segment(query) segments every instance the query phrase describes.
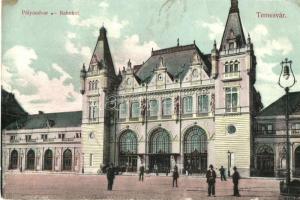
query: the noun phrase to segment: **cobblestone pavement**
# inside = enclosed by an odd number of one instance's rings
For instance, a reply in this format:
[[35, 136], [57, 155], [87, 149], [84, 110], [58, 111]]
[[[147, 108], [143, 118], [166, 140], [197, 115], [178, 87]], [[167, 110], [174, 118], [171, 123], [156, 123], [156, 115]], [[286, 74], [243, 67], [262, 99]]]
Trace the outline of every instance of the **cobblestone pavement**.
[[231, 180], [221, 182], [218, 178], [216, 185], [216, 197], [207, 197], [207, 186], [204, 178], [198, 177], [188, 177], [181, 175], [179, 179], [179, 188], [172, 188], [172, 177], [160, 176], [146, 176], [144, 182], [139, 182], [137, 176], [116, 176], [114, 184], [113, 191], [106, 191], [107, 183], [105, 175], [85, 175], [63, 174], [8, 174], [5, 179], [4, 198], [15, 199], [46, 199], [50, 198], [61, 199], [150, 199], [157, 200], [162, 199], [183, 200], [216, 199], [251, 199], [255, 200], [268, 199], [278, 199], [279, 195], [279, 181], [272, 179], [241, 179], [240, 184], [240, 188], [241, 198], [232, 197], [233, 192], [232, 189], [233, 185]]

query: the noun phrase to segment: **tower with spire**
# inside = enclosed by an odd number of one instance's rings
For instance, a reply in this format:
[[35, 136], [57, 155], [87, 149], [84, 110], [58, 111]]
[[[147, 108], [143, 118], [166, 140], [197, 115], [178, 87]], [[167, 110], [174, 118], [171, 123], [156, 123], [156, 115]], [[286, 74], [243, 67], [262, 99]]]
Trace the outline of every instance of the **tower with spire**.
[[257, 93], [254, 87], [255, 79], [256, 59], [250, 37], [246, 41], [240, 16], [238, 4], [238, 0], [231, 0], [231, 6], [229, 10], [226, 24], [221, 42], [219, 48], [214, 44], [211, 54], [212, 76], [215, 80], [215, 95], [216, 100], [215, 105], [215, 164], [219, 166], [223, 165], [227, 166], [227, 162], [231, 164], [230, 168], [236, 165], [242, 174], [249, 176], [252, 163], [251, 157], [252, 155], [252, 138], [251, 134], [252, 128], [253, 113], [255, 113], [255, 106], [253, 103]]
[[82, 164], [84, 173], [96, 173], [102, 163], [109, 163], [109, 130], [111, 126], [111, 121], [110, 119], [114, 117], [111, 107], [107, 106], [107, 100], [114, 94], [117, 83], [118, 85], [118, 80], [111, 55], [108, 42], [106, 29], [102, 26], [99, 31], [99, 35], [89, 64], [87, 70], [85, 65], [83, 65], [80, 76], [81, 80], [82, 106], [82, 150], [84, 159]]

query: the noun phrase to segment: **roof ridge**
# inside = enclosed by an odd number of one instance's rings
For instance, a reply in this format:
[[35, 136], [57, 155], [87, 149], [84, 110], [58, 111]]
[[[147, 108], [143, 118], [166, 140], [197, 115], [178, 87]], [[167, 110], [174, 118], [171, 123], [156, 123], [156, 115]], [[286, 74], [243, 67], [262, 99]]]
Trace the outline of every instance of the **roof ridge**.
[[152, 51], [151, 56], [159, 55], [164, 54], [172, 53], [182, 51], [191, 50], [197, 47], [196, 46], [195, 44], [189, 44], [187, 45], [183, 45], [170, 47], [162, 49]]

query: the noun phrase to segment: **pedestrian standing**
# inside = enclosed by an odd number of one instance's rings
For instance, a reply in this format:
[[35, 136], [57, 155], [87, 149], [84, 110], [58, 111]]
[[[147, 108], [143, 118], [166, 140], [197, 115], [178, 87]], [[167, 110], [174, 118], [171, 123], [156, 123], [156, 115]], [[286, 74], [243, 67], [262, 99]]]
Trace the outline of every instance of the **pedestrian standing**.
[[233, 168], [234, 172], [232, 176], [232, 180], [234, 185], [233, 189], [234, 191], [233, 197], [234, 196], [240, 197], [238, 186], [239, 181], [240, 177], [239, 172], [238, 172], [236, 167], [234, 166]]
[[224, 181], [222, 180], [226, 181], [225, 172], [225, 167], [224, 169], [222, 165], [221, 168], [218, 170], [220, 171], [221, 181]]
[[143, 164], [140, 166], [139, 180], [139, 181], [143, 181], [144, 179], [144, 172], [145, 168]]
[[158, 175], [158, 167], [156, 163], [154, 165], [154, 170], [156, 174], [157, 177]]
[[178, 187], [177, 179], [179, 178], [178, 168], [176, 164], [175, 163], [173, 174], [173, 188], [176, 182], [176, 187]]
[[107, 170], [107, 174], [108, 186], [108, 190], [112, 190], [114, 178], [115, 178], [115, 173], [112, 162]]
[[206, 174], [207, 181], [208, 185], [208, 196], [212, 196], [211, 195], [215, 196], [215, 187], [216, 177], [216, 173], [213, 168], [213, 165], [211, 165], [210, 164], [209, 169]]

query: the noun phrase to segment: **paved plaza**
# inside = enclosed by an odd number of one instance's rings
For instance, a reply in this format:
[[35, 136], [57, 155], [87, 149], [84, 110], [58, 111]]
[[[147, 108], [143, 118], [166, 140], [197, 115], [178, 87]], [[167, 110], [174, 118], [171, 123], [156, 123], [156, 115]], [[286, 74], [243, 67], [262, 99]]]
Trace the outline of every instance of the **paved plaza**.
[[216, 197], [207, 197], [207, 190], [206, 179], [199, 177], [188, 176], [181, 175], [179, 179], [179, 188], [172, 188], [172, 177], [147, 175], [144, 182], [139, 182], [137, 176], [116, 176], [113, 191], [107, 191], [107, 185], [106, 176], [102, 175], [86, 175], [64, 174], [7, 174], [5, 180], [4, 197], [11, 199], [73, 199], [150, 199], [157, 200], [162, 199], [183, 200], [216, 199], [251, 199], [255, 200], [268, 199], [278, 199], [279, 195], [279, 181], [274, 179], [242, 179], [240, 183], [240, 192], [242, 196], [238, 198], [233, 197], [232, 184], [231, 180], [221, 182], [218, 178], [216, 185]]

